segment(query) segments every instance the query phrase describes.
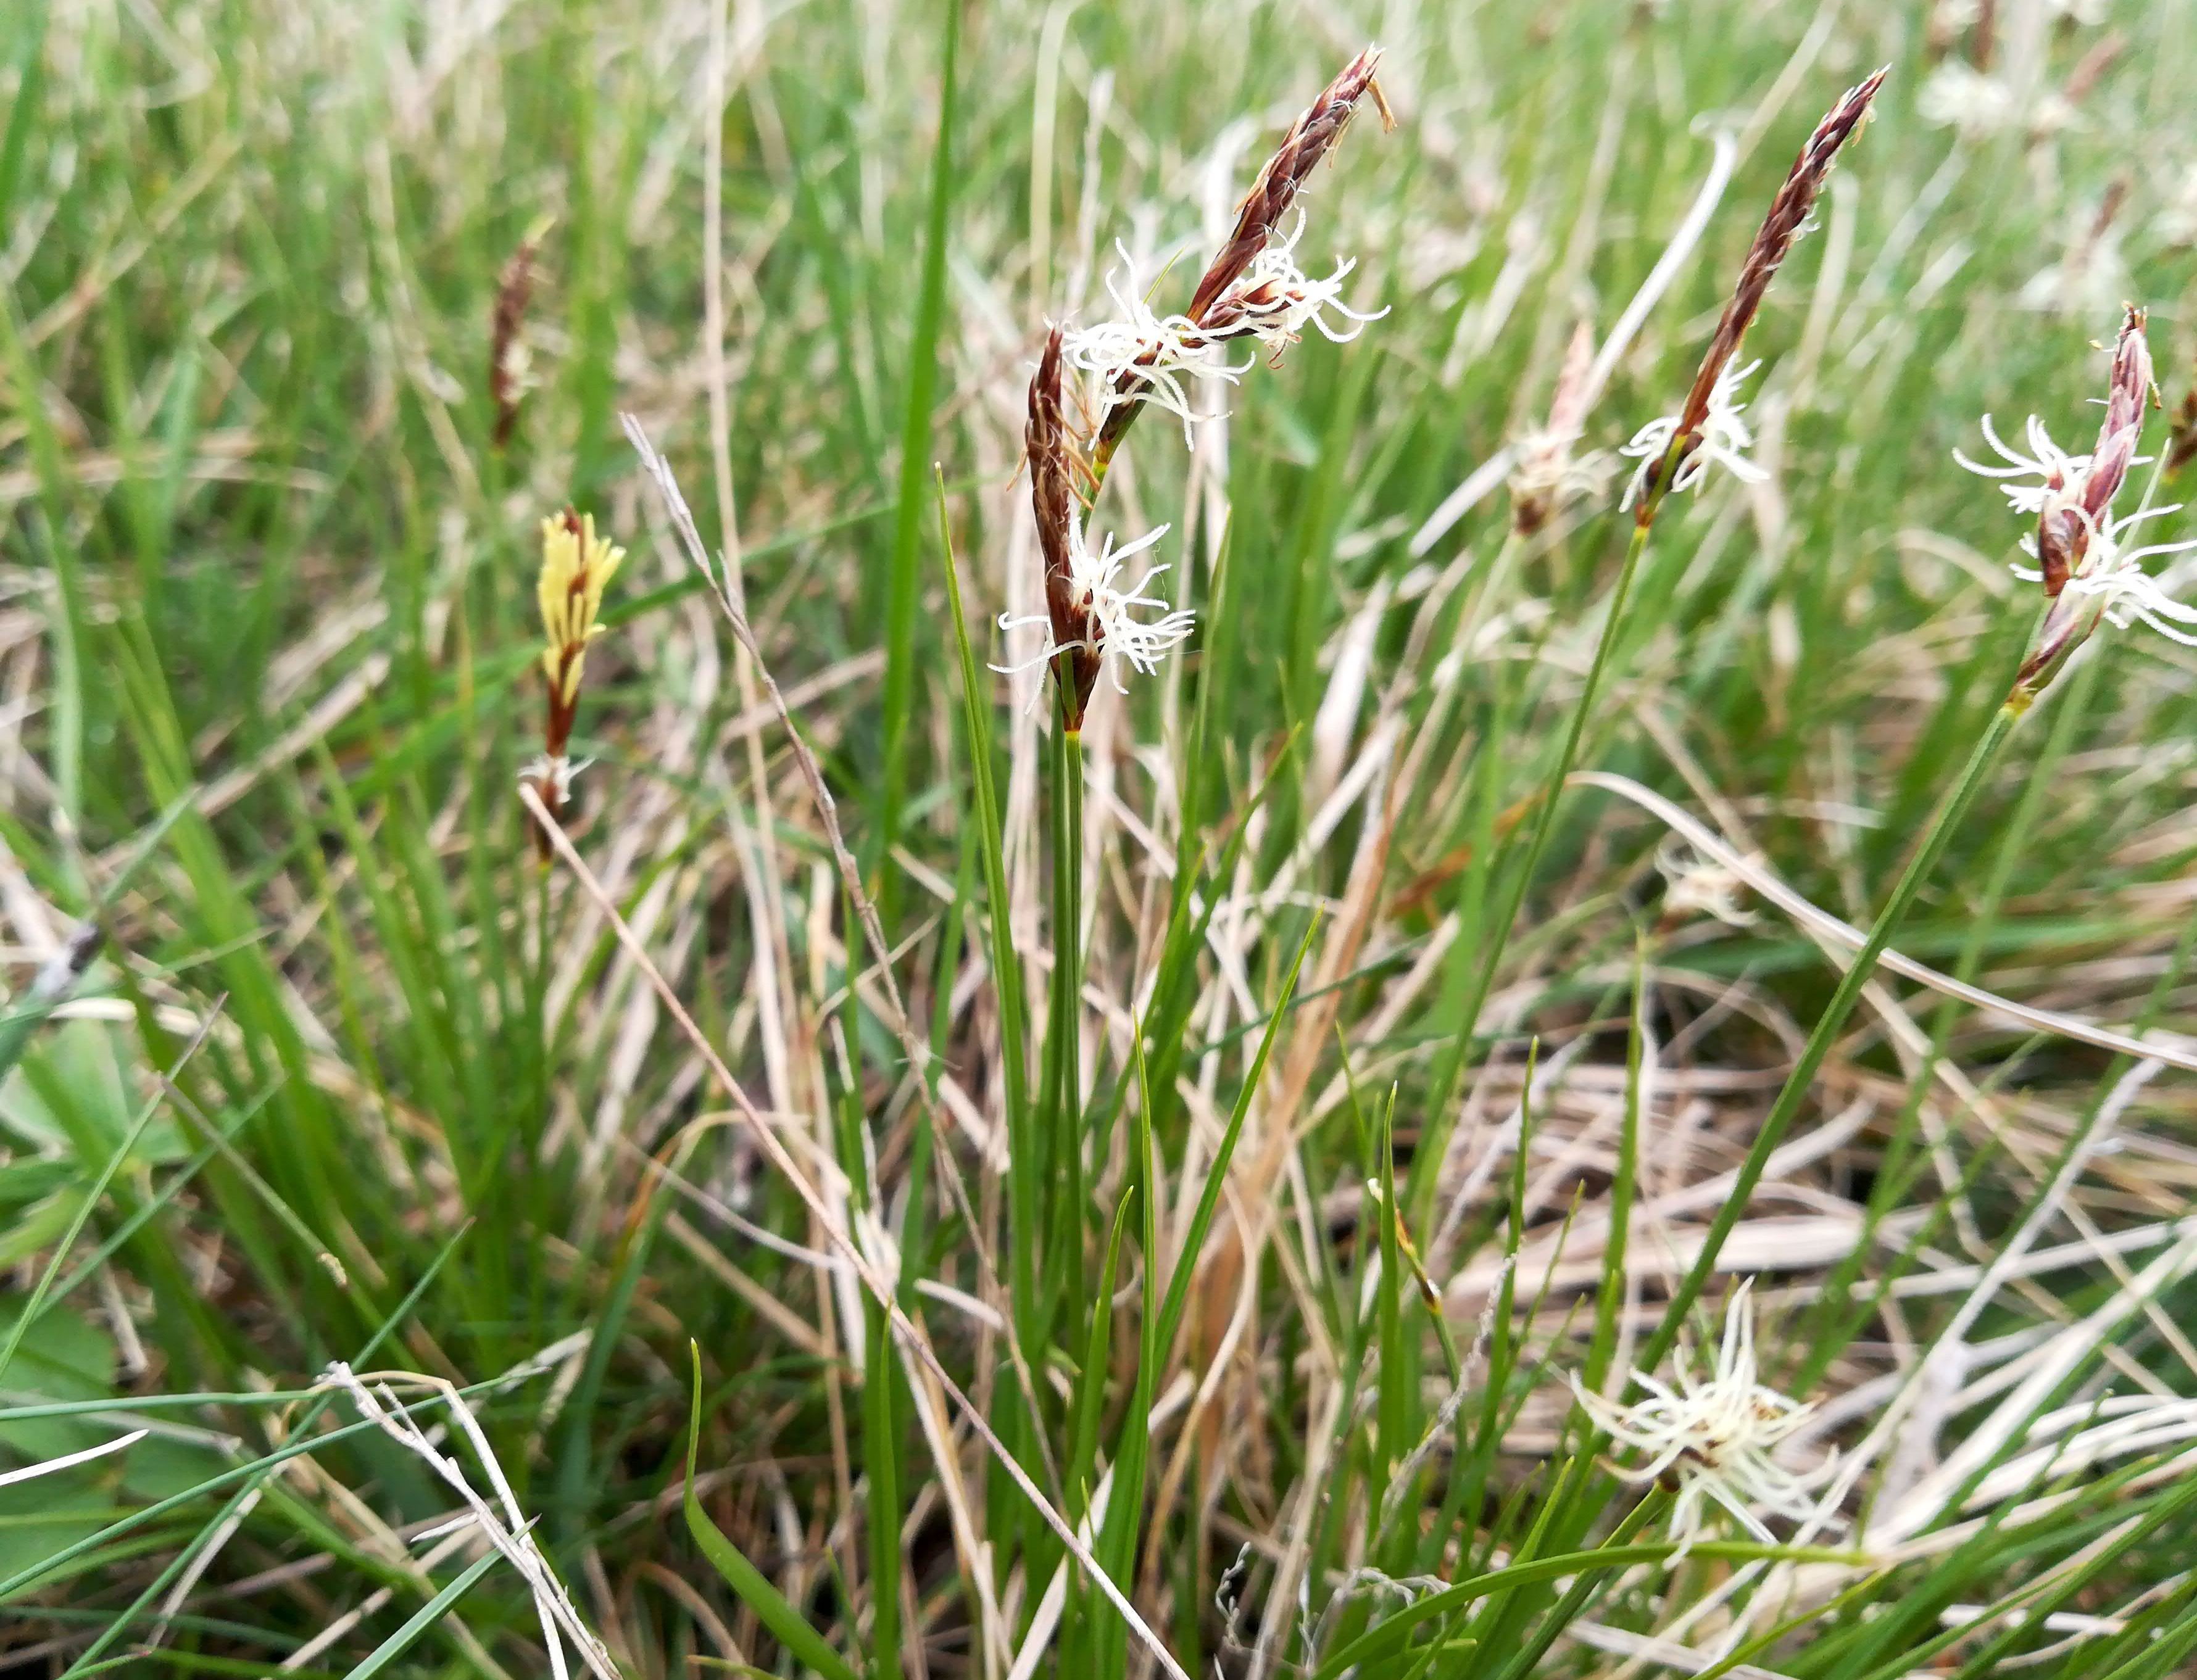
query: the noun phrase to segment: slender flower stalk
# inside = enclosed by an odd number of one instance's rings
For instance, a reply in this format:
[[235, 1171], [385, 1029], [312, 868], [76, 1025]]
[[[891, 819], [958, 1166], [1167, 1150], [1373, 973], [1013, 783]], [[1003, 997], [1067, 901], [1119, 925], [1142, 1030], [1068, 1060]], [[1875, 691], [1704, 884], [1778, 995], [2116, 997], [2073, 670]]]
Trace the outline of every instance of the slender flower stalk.
[[[1353, 265], [1342, 260], [1323, 279], [1306, 275], [1295, 256], [1305, 222], [1288, 217], [1307, 181], [1366, 96], [1389, 115], [1373, 78], [1377, 55], [1371, 48], [1354, 60], [1291, 128], [1246, 195], [1227, 240], [1201, 277], [1187, 312], [1166, 316], [1154, 307], [1126, 249], [1120, 273], [1107, 282], [1122, 318], [1076, 331], [1050, 327], [1028, 389], [1024, 445], [1045, 594], [1043, 614], [1000, 616], [1000, 629], [1042, 628], [1046, 644], [1030, 661], [1050, 667], [1060, 714], [1051, 762], [1052, 969], [1037, 1121], [1030, 1140], [1045, 1159], [1025, 1166], [1048, 1184], [1046, 1208], [1069, 1209], [1068, 1225], [1034, 1230], [1043, 1294], [1017, 1306], [1027, 1340], [1042, 1345], [1057, 1325], [1087, 1323], [1085, 1256], [1076, 1225], [1084, 1208], [1085, 1135], [1079, 1044], [1083, 1005], [1085, 890], [1082, 722], [1099, 677], [1111, 669], [1118, 686], [1122, 663], [1147, 674], [1192, 631], [1195, 617], [1152, 592], [1166, 565], [1130, 568], [1165, 535], [1164, 527], [1118, 545], [1088, 524], [1114, 455], [1137, 414], [1149, 403], [1176, 415], [1188, 435], [1200, 412], [1190, 400], [1194, 385], [1234, 382], [1249, 368], [1221, 360], [1237, 341], [1255, 342], [1272, 362], [1310, 328], [1336, 341], [1350, 339], [1372, 316], [1351, 308], [1341, 294]], [[1071, 426], [1064, 384], [1070, 368], [1089, 382], [1090, 447]], [[1137, 1502], [1124, 1498], [1109, 1521], [1108, 1535], [1134, 1532]], [[1157, 1306], [1151, 1281], [1157, 1241], [1146, 1197], [1147, 1309]], [[1145, 1372], [1157, 1367], [1158, 1350], [1147, 1349]]]
[[[532, 784], [553, 816], [560, 816], [574, 778], [586, 765], [572, 763], [568, 753], [588, 646], [605, 629], [597, 621], [604, 591], [621, 563], [625, 551], [597, 536], [593, 518], [569, 509], [542, 522], [542, 561], [537, 582], [537, 595], [545, 634], [542, 664], [545, 678], [544, 750], [521, 773], [524, 779]], [[548, 861], [548, 835], [537, 831], [536, 841], [544, 865]]]
[[1991, 477], [2037, 476], [2037, 485], [2003, 485], [2016, 510], [2036, 514], [2039, 524], [2028, 549], [2040, 563], [2033, 576], [2050, 601], [2036, 647], [2023, 663], [1956, 784], [1926, 830], [1865, 941], [1823, 1013], [1755, 1138], [1641, 1363], [1650, 1369], [1669, 1351], [1684, 1317], [1713, 1272], [1718, 1255], [1801, 1107], [1826, 1057], [1895, 931], [1981, 787], [1999, 751], [2030, 706], [2115, 600], [2136, 604], [2134, 611], [2172, 634], [2157, 617], [2197, 613], [2171, 600], [2132, 563], [2147, 550], [2121, 551], [2114, 538], [2148, 513], [2113, 521], [2110, 511], [2130, 467], [2152, 379], [2142, 311], [2130, 308], [2118, 343], [2099, 444], [2090, 456], [2072, 457], [2053, 446], [2040, 423], [2030, 427], [2032, 456], [2019, 456], [1986, 427], [1986, 436], [2008, 465], [2005, 469], [1962, 463]]
[[1887, 72], [1881, 69], [1841, 96], [1812, 132], [1776, 195], [1748, 255], [1684, 403], [1672, 422], [1660, 456], [1652, 458], [1632, 501], [1635, 522], [1586, 675], [1552, 768], [1538, 796], [1535, 820], [1522, 865], [1511, 873], [1504, 901], [1495, 911], [1494, 930], [1458, 1020], [1457, 1034], [1435, 1074], [1429, 1123], [1415, 1159], [1430, 1163], [1425, 1172], [1414, 1172], [1412, 1214], [1421, 1224], [1430, 1212], [1439, 1171], [1455, 1121], [1453, 1092], [1507, 940], [1550, 840], [1558, 798], [1569, 775], [1613, 653], [1628, 628], [1626, 608], [1656, 515], [1691, 458], [1704, 444], [1720, 385], [1724, 386], [1725, 443], [1730, 443], [1730, 416], [1736, 414], [1725, 376], [1778, 268], [1805, 227], [1840, 148], [1859, 130]]
[[1693, 1265], [1669, 1300], [1662, 1323], [1642, 1353], [1641, 1367], [1653, 1370], [1669, 1352], [1690, 1309], [1713, 1275], [1721, 1250], [1744, 1211], [1769, 1162], [1806, 1101], [1829, 1051], [1849, 1017], [1889, 942], [1968, 809], [2023, 710], [2009, 702], [1997, 709], [1953, 789], [1938, 808], [1887, 899], [1817, 1022], [1705, 1233]]

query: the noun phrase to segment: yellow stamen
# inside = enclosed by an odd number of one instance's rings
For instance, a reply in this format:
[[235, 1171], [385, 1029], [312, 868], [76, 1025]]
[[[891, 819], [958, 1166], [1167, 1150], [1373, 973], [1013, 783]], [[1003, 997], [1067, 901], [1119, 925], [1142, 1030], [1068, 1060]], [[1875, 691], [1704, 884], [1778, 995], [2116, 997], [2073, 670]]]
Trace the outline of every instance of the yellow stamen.
[[543, 558], [536, 589], [547, 644], [543, 658], [544, 671], [559, 699], [568, 706], [577, 698], [587, 643], [603, 630], [596, 621], [605, 588], [623, 558], [623, 550], [596, 535], [593, 516], [565, 514], [542, 521]]

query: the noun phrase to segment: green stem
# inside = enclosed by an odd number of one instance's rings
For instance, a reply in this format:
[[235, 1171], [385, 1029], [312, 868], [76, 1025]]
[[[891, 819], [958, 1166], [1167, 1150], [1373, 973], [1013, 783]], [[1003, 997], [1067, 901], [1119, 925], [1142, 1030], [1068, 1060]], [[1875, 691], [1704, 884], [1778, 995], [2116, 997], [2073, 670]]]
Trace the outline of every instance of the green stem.
[[[2071, 746], [2103, 664], [2096, 659], [2078, 669], [2067, 685], [2045, 741], [2029, 761], [2027, 784], [2000, 838], [1991, 874], [1968, 913], [1968, 930], [1952, 973], [1962, 983], [1974, 982], [2022, 860], [2029, 854], [2029, 839], [2051, 793], [2056, 768]], [[1835, 1267], [1825, 1286], [1817, 1323], [1824, 1327], [1848, 1321], [1852, 1296], [1881, 1222], [1922, 1168], [1914, 1164], [1922, 1109], [1961, 1012], [1956, 999], [1941, 996], [1933, 1022], [1931, 1039], [1909, 1079], [1906, 1099], [1886, 1142], [1871, 1196], [1864, 1209], [1863, 1240]], [[1808, 1350], [1795, 1376], [1793, 1392], [1806, 1392], [1846, 1344], [1849, 1335], [1818, 1334], [1808, 1337]], [[2101, 1101], [2122, 1063], [2119, 1059], [2099, 1090]], [[1871, 1296], [1881, 1299], [1890, 1280], [1874, 1280]], [[1950, 1203], [1955, 1186], [1944, 1186]]]
[[1557, 759], [1538, 797], [1538, 810], [1524, 859], [1513, 875], [1498, 913], [1490, 922], [1487, 951], [1458, 1020], [1456, 1034], [1436, 1077], [1424, 1134], [1415, 1154], [1412, 1172], [1411, 1218], [1413, 1224], [1424, 1229], [1431, 1214], [1440, 1169], [1455, 1121], [1453, 1095], [1468, 1055], [1473, 1034], [1514, 924], [1549, 843], [1560, 795], [1575, 762], [1584, 731], [1625, 623], [1625, 610], [1657, 514], [1679, 464], [1681, 439], [1676, 438], [1658, 465], [1638, 509], [1633, 530], [1582, 690], [1574, 706]]
[[1719, 1252], [1748, 1204], [1771, 1156], [1806, 1101], [1832, 1042], [1842, 1028], [1897, 927], [1927, 878], [1946, 843], [1979, 791], [1997, 755], [2027, 707], [2011, 698], [1997, 712], [1971, 755], [1958, 782], [1935, 816], [1817, 1024], [1741, 1167], [1730, 1191], [1720, 1205], [1696, 1261], [1669, 1303], [1662, 1323], [1637, 1362], [1639, 1369], [1653, 1370], [1668, 1353], [1687, 1314], [1713, 1273]]
[[1062, 1003], [1058, 1022], [1064, 1038], [1060, 1050], [1059, 1168], [1066, 1201], [1059, 1238], [1069, 1248], [1064, 1258], [1069, 1324], [1081, 1324], [1088, 1317], [1083, 1290], [1082, 1240], [1085, 1221], [1080, 1056], [1081, 994], [1084, 960], [1081, 935], [1083, 910], [1081, 860], [1084, 830], [1083, 800], [1084, 767], [1080, 730], [1063, 732], [1062, 824], [1056, 866], [1063, 883], [1056, 938]]

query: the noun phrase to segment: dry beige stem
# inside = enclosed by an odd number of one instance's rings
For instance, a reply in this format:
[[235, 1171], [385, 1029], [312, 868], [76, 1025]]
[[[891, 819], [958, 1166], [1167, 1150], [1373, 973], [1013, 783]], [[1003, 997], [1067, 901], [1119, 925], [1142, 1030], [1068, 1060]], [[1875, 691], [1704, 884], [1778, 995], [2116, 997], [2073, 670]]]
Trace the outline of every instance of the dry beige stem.
[[530, 785], [521, 783], [519, 797], [577, 882], [664, 1003], [664, 1007], [730, 1100], [760, 1147], [887, 1317], [895, 1340], [919, 1362], [959, 1409], [971, 1428], [1035, 1510], [1173, 1680], [1189, 1680], [1188, 1675], [1066, 1521], [994, 1432], [985, 1416], [949, 1373], [923, 1330], [900, 1305], [894, 1285], [878, 1272], [854, 1236], [832, 1214], [823, 1196], [750, 1098], [657, 966], [649, 953]]

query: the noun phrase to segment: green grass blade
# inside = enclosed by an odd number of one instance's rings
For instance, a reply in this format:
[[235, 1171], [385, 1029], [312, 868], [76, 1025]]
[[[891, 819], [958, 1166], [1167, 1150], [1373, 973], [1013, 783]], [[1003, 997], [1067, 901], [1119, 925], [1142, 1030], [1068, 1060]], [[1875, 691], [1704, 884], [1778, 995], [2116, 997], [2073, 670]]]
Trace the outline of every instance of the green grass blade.
[[890, 875], [884, 860], [896, 837], [907, 781], [906, 750], [917, 691], [914, 640], [919, 598], [923, 483], [933, 464], [930, 447], [938, 350], [944, 308], [948, 223], [955, 180], [956, 78], [961, 8], [959, 0], [946, 0], [940, 82], [940, 104], [917, 303], [906, 368], [907, 400], [902, 425], [897, 514], [885, 594], [884, 631], [886, 665], [881, 698], [884, 748], [874, 866], [882, 878]]
[[708, 1561], [725, 1582], [791, 1655], [826, 1680], [858, 1680], [855, 1671], [718, 1528], [702, 1507], [695, 1491], [695, 1467], [701, 1419], [701, 1375], [699, 1344], [690, 1342], [692, 1379], [683, 1507], [689, 1531]]
[[457, 1604], [501, 1558], [501, 1554], [491, 1550], [475, 1561], [380, 1643], [368, 1658], [345, 1672], [345, 1680], [369, 1680], [398, 1658], [438, 1623], [454, 1611]]

